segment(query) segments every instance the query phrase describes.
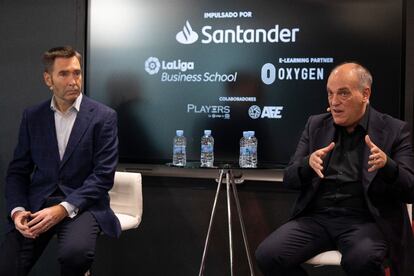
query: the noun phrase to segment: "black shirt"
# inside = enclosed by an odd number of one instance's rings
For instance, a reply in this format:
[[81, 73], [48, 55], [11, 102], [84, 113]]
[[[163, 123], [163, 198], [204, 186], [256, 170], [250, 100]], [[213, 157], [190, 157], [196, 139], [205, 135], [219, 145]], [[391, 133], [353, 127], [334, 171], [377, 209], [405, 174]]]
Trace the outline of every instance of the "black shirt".
[[335, 144], [334, 148], [324, 161], [324, 177], [321, 182], [318, 190], [311, 205], [311, 209], [317, 209], [329, 207], [343, 207], [359, 209], [366, 209], [363, 187], [361, 179], [362, 157], [365, 144], [365, 137], [368, 128], [369, 114], [369, 106], [367, 106], [367, 110], [354, 130], [349, 133], [344, 127], [334, 124], [336, 130], [334, 140]]

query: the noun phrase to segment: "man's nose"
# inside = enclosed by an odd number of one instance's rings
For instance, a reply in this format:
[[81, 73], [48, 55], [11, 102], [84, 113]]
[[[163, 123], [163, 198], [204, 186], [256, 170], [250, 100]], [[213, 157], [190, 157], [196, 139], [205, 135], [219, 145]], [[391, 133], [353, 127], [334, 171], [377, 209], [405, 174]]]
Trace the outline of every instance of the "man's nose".
[[336, 105], [340, 104], [340, 100], [338, 95], [336, 94], [332, 94], [331, 96], [331, 100], [330, 98], [331, 105]]
[[77, 83], [78, 78], [79, 80], [79, 76], [75, 73], [71, 74], [70, 75], [69, 84], [74, 85], [78, 84]]

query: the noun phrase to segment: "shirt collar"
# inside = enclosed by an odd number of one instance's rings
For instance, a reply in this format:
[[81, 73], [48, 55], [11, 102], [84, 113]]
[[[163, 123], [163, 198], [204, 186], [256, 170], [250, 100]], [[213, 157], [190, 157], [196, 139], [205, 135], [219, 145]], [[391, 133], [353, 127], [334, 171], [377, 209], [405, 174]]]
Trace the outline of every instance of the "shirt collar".
[[[80, 109], [81, 100], [82, 102], [83, 95], [81, 92], [78, 97], [76, 99], [72, 105], [68, 110], [76, 110], [78, 113]], [[55, 100], [55, 96], [53, 96], [51, 100], [50, 106], [51, 110], [55, 111], [59, 111], [56, 107]]]

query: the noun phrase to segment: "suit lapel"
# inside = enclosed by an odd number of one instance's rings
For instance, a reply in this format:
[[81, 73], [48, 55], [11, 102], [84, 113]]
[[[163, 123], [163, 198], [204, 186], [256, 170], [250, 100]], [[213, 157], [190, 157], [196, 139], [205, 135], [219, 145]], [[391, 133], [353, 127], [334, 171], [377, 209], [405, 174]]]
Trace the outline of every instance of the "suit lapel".
[[94, 108], [89, 102], [86, 96], [84, 95], [81, 103], [79, 112], [78, 113], [71, 132], [66, 149], [65, 150], [64, 155], [60, 164], [60, 170], [70, 157], [73, 152], [76, 148], [89, 125], [91, 121], [93, 114]]
[[[368, 129], [367, 133], [373, 143], [383, 150], [385, 149], [385, 129], [384, 122], [377, 111], [371, 107], [370, 108], [369, 121], [368, 125]], [[363, 156], [362, 161], [362, 167], [363, 185], [366, 191], [368, 190], [369, 186], [373, 179], [376, 175], [378, 171], [376, 170], [373, 172], [368, 172], [368, 160], [371, 153], [369, 148], [365, 143]]]
[[[315, 146], [312, 150], [312, 152], [327, 146], [332, 142], [334, 141], [335, 131], [335, 127], [333, 123], [333, 119], [330, 115], [324, 122], [321, 128], [315, 130], [315, 132], [313, 136], [315, 140], [314, 144]], [[321, 180], [321, 178], [317, 177], [313, 183], [315, 190], [316, 191], [318, 187]], [[330, 158], [332, 151], [331, 151], [325, 156], [324, 160], [325, 168], [327, 163]]]
[[[321, 137], [314, 142], [315, 146], [314, 150], [317, 150], [327, 146], [332, 142], [333, 142], [335, 134], [335, 128], [334, 126], [332, 117], [328, 117], [324, 122], [323, 126], [315, 131], [315, 133], [314, 137]], [[331, 155], [329, 154], [330, 155], [326, 156], [325, 160]]]

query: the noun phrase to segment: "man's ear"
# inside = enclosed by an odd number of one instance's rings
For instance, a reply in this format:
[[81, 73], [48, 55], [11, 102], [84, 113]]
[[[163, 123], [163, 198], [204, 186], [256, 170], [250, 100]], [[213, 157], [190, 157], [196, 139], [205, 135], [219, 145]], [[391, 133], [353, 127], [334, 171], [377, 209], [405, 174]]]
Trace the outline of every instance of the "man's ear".
[[53, 86], [53, 82], [52, 77], [48, 72], [44, 72], [43, 74], [44, 80], [46, 85], [50, 88]]
[[362, 92], [363, 96], [363, 102], [365, 103], [369, 102], [369, 100], [371, 93], [371, 89], [369, 87], [365, 87]]

